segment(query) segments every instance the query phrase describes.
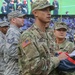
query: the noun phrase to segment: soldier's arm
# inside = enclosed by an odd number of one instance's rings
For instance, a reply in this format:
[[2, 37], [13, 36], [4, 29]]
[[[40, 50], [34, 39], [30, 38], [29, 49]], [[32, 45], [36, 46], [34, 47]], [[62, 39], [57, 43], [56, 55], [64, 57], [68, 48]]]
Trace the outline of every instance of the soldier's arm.
[[7, 53], [11, 59], [12, 56], [13, 59], [17, 59], [18, 57], [18, 46], [19, 38], [17, 34], [16, 34], [12, 31], [8, 32], [8, 34], [6, 36], [6, 45]]
[[51, 57], [51, 58], [50, 61], [51, 59], [50, 65], [51, 63], [50, 68], [51, 66], [50, 72], [53, 70], [59, 65], [60, 61], [65, 59], [69, 57], [63, 52], [63, 53], [56, 57], [56, 56]]
[[33, 38], [32, 40], [30, 36], [27, 35], [29, 34], [24, 33], [26, 34], [22, 35], [19, 47], [19, 58], [20, 56], [19, 60], [20, 70], [23, 72], [20, 72], [24, 74], [27, 75], [25, 74], [30, 75], [37, 75], [35, 74], [40, 75], [45, 74], [46, 75], [47, 73], [47, 71], [49, 67], [48, 63], [51, 61], [47, 59], [44, 57], [44, 54], [40, 55], [40, 53], [37, 48], [36, 46], [37, 46], [33, 40], [32, 42]]
[[63, 51], [68, 52], [66, 53], [71, 53], [75, 48], [74, 47], [74, 43], [69, 41], [67, 41], [64, 48], [63, 47]]
[[70, 53], [75, 50], [75, 47], [73, 42], [70, 42], [69, 46], [68, 47], [68, 53]]
[[5, 45], [5, 41], [1, 36], [0, 39], [0, 54], [2, 55], [4, 53]]
[[50, 57], [48, 58], [44, 56], [46, 55], [42, 54], [40, 56], [40, 53], [38, 49], [36, 48], [38, 47], [35, 43], [35, 42], [31, 40], [34, 40], [30, 38], [32, 37], [28, 36], [29, 35], [25, 33], [25, 34], [21, 36], [21, 38], [19, 46], [19, 64], [21, 73], [26, 74], [24, 75], [28, 74], [29, 75], [30, 74], [31, 75], [35, 74], [34, 75], [38, 74], [36, 75], [41, 75], [45, 74], [46, 75], [51, 72], [54, 68], [56, 68], [60, 61], [61, 57], [51, 57], [53, 58]]

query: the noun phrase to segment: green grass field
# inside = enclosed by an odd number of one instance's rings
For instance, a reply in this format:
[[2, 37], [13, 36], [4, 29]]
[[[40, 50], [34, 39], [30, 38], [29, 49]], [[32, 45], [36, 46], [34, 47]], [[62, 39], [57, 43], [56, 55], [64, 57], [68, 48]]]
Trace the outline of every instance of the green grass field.
[[[65, 12], [68, 11], [69, 13], [69, 15], [75, 15], [75, 8], [74, 10], [75, 6], [75, 0], [58, 0], [59, 4], [59, 14], [61, 14], [65, 15]], [[51, 4], [53, 0], [50, 0]]]
[[[59, 15], [62, 15], [60, 14], [65, 15], [65, 12], [68, 11], [69, 13], [69, 15], [75, 15], [75, 0], [58, 0], [59, 4]], [[2, 2], [5, 0], [0, 0], [0, 10], [1, 8]], [[51, 5], [53, 1], [54, 0], [50, 0]], [[30, 11], [31, 9], [28, 10]], [[28, 7], [30, 8], [30, 6]], [[1, 14], [1, 10], [0, 12]], [[28, 0], [28, 1], [29, 1], [30, 0]]]

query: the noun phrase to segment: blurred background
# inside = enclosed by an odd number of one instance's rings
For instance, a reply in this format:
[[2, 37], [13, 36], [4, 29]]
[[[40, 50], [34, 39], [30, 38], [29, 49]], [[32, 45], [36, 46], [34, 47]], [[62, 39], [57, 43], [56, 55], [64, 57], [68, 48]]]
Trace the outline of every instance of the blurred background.
[[[8, 14], [9, 12], [14, 10], [18, 10], [22, 11], [22, 12], [27, 14], [31, 14], [31, 4], [36, 0], [0, 0], [0, 14], [3, 14], [2, 10], [2, 6], [6, 6], [6, 10]], [[75, 5], [75, 0], [48, 0], [52, 6], [53, 5], [54, 5], [57, 11], [58, 11], [57, 14], [54, 14], [52, 10], [52, 13], [54, 15], [74, 15], [75, 13], [75, 9], [74, 11]], [[53, 3], [53, 2], [54, 2], [55, 3]]]

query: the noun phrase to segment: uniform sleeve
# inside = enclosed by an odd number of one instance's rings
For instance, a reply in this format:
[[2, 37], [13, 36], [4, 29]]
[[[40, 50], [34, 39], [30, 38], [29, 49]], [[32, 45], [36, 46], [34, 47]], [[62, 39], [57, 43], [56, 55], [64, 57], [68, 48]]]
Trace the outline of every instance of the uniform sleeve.
[[73, 42], [71, 42], [69, 48], [70, 52], [69, 52], [70, 54], [73, 50], [74, 52], [75, 47]]
[[19, 38], [18, 34], [12, 31], [9, 31], [6, 36], [6, 45], [7, 53], [10, 58], [17, 59], [18, 57], [18, 46]]
[[0, 37], [0, 55], [3, 55], [5, 47], [5, 40]]
[[50, 66], [52, 67], [50, 72], [56, 68], [59, 64], [60, 60], [59, 61], [58, 57], [51, 57], [51, 65]]
[[68, 42], [67, 44], [68, 46], [64, 49], [67, 50], [68, 53], [70, 53], [74, 50], [75, 46], [74, 48], [74, 43], [72, 42]]
[[[59, 62], [59, 60], [57, 58], [46, 58], [44, 54], [41, 53], [41, 56], [40, 53], [37, 48], [38, 47], [36, 43], [33, 41], [32, 42], [33, 38], [32, 40], [30, 35], [29, 37], [29, 35], [25, 33], [25, 34], [21, 36], [21, 38], [19, 46], [19, 65], [21, 73], [25, 75], [46, 75], [51, 71], [49, 70], [53, 70], [51, 69], [54, 65], [55, 67]], [[55, 62], [53, 61], [56, 59], [57, 59]]]

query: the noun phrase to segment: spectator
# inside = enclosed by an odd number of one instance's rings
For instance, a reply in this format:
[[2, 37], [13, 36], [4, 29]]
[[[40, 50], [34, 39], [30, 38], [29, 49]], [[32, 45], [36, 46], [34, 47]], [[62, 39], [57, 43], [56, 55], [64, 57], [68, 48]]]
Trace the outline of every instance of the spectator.
[[5, 0], [5, 3], [6, 1], [9, 5], [10, 1], [11, 0]]
[[3, 4], [1, 8], [2, 15], [3, 14], [8, 14], [8, 7], [6, 2], [3, 2]]
[[8, 13], [9, 13], [15, 10], [14, 2], [15, 1], [11, 0], [9, 4], [8, 5]]
[[22, 7], [22, 2], [19, 0], [17, 0], [16, 5], [16, 10], [18, 10], [18, 6]]
[[69, 11], [66, 11], [66, 15], [69, 15]]
[[28, 12], [27, 4], [27, 0], [23, 0], [22, 8], [22, 12], [25, 14], [29, 13]]
[[53, 3], [53, 4], [55, 8], [53, 12], [53, 15], [58, 15], [59, 5], [59, 4], [57, 0], [54, 0]]

